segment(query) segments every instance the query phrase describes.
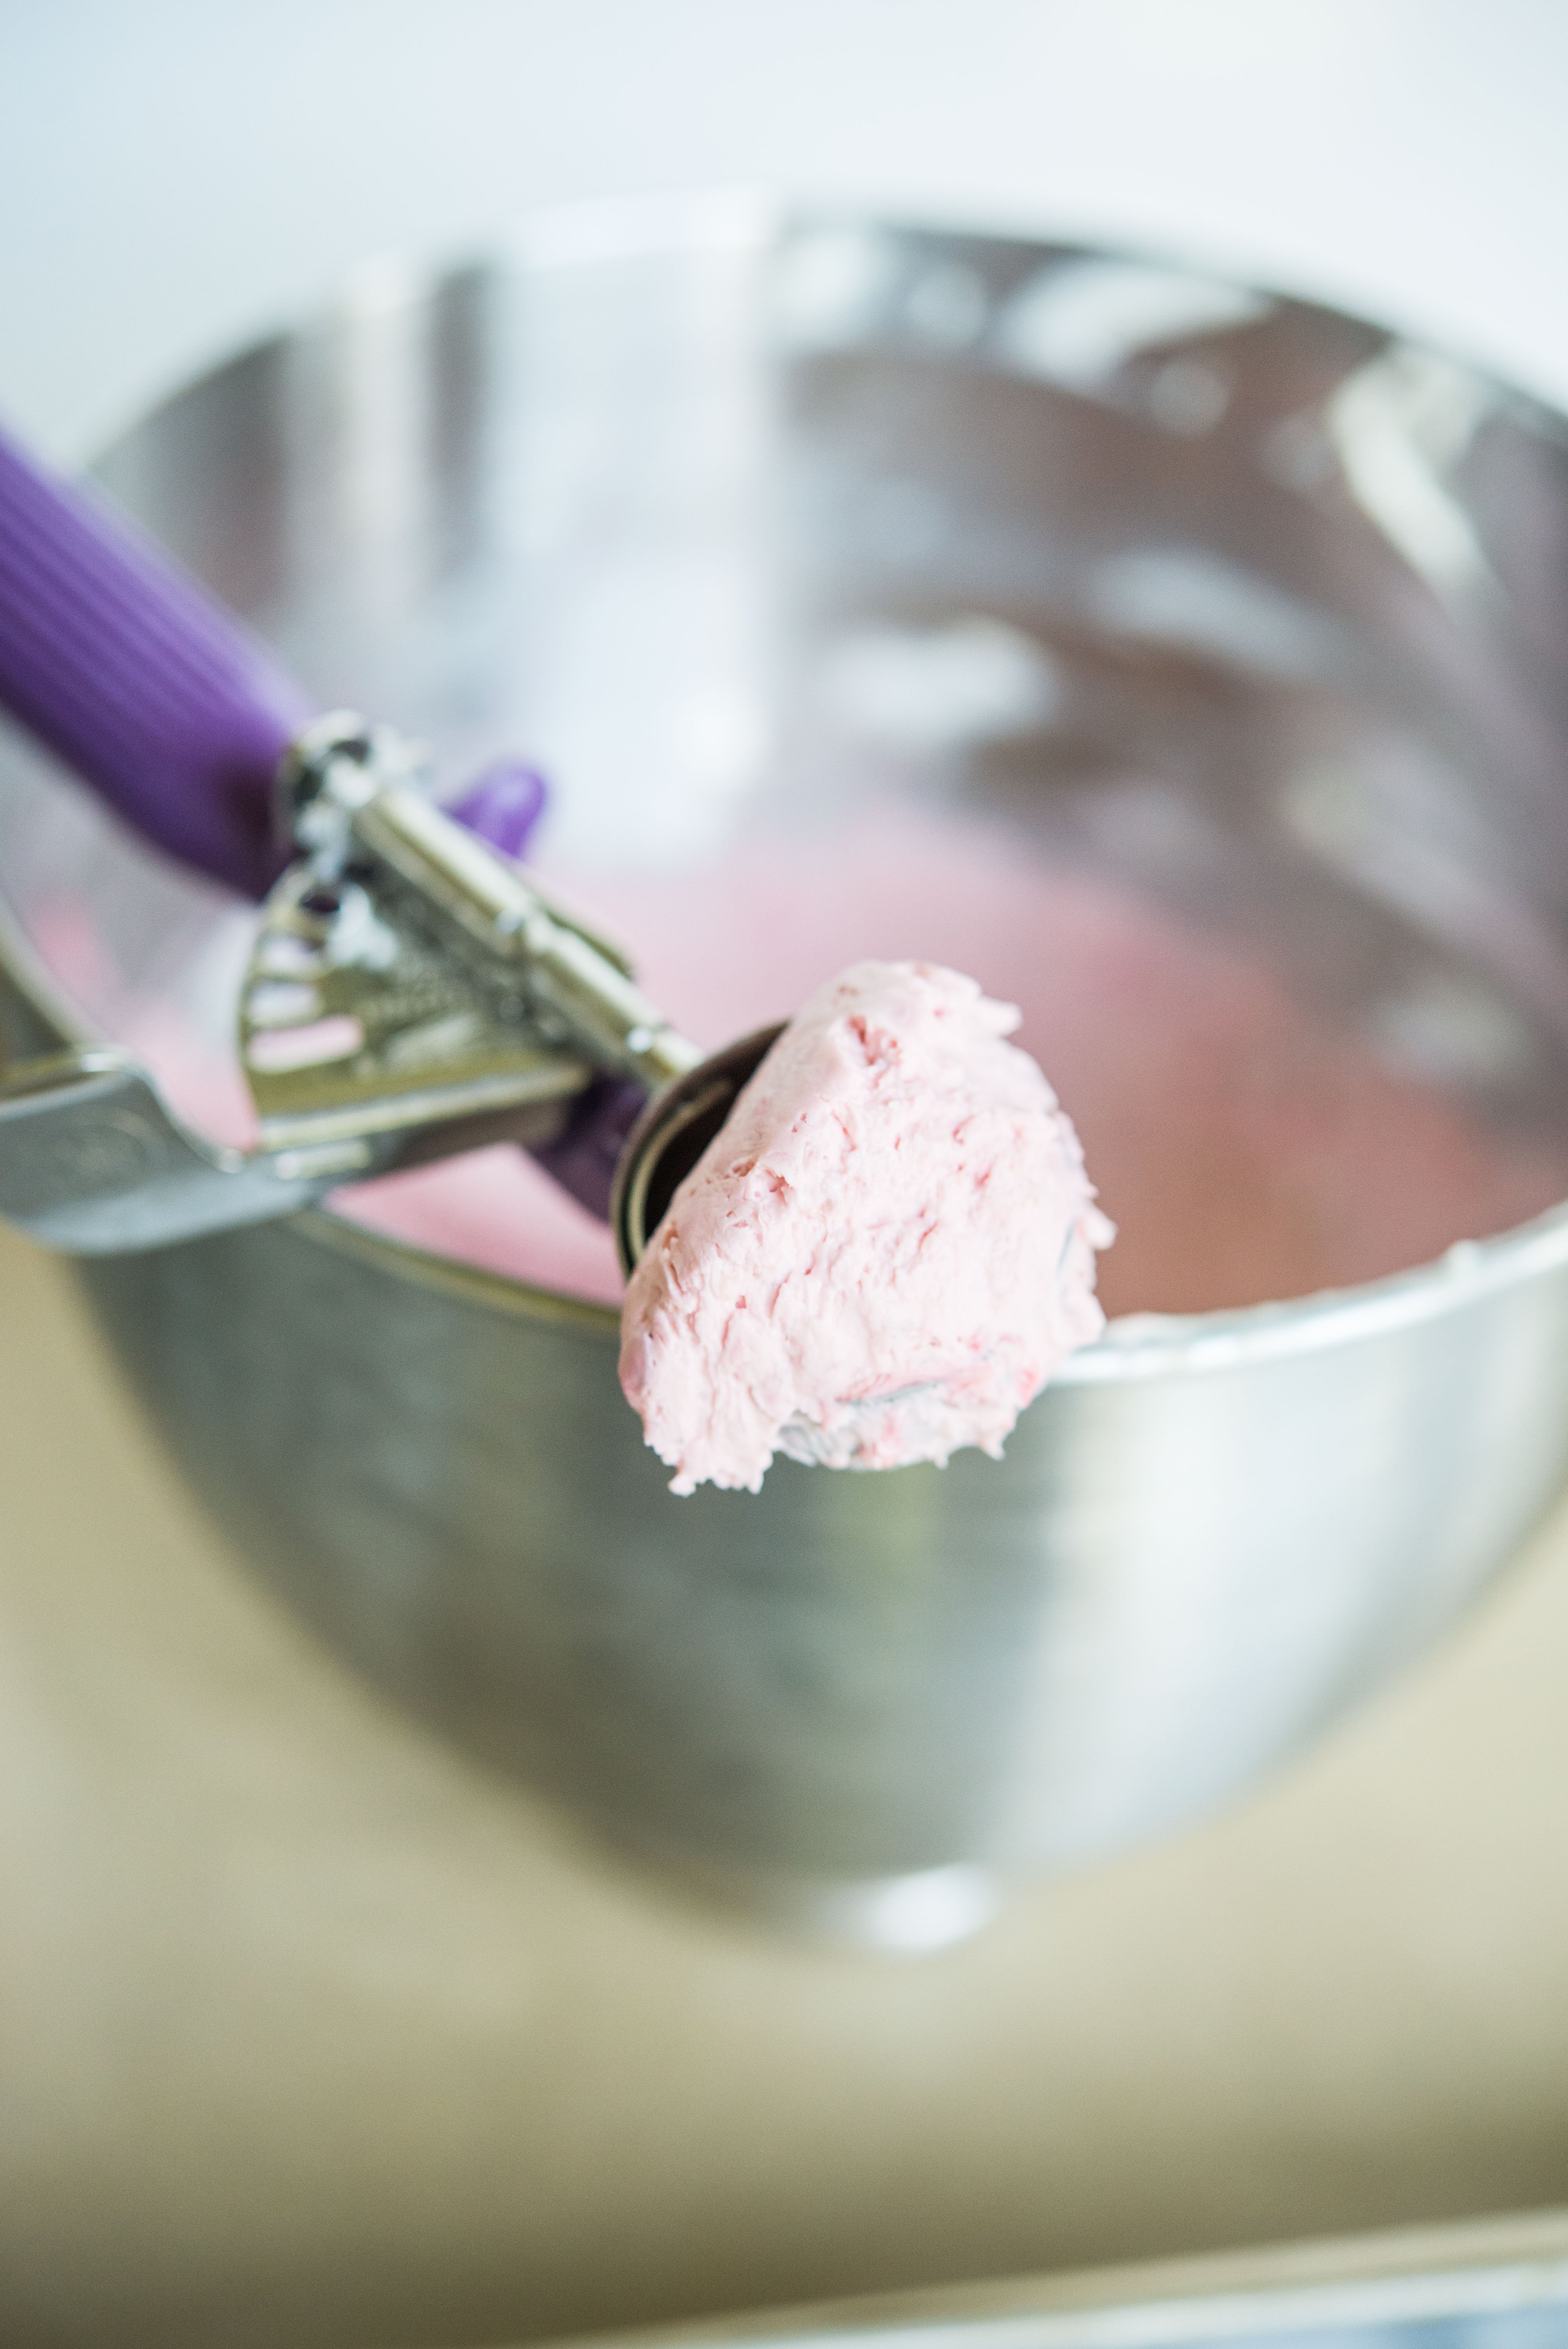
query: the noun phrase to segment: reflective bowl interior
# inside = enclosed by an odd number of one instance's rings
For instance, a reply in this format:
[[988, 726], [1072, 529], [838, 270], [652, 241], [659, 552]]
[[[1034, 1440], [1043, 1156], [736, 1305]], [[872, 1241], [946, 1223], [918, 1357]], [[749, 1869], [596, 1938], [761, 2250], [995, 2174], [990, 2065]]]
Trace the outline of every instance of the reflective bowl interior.
[[[698, 975], [673, 1008], [711, 1045], [788, 1012], [767, 975], [793, 937], [798, 970], [825, 976], [852, 942], [853, 888], [828, 918], [820, 875], [877, 870], [876, 843], [916, 835], [929, 849], [906, 950], [971, 962], [994, 993], [1027, 988], [1028, 926], [987, 941], [978, 872], [1047, 870], [1134, 895], [1211, 946], [1541, 1164], [1532, 1207], [1568, 1188], [1568, 803], [1561, 788], [1568, 719], [1568, 441], [1557, 419], [1466, 367], [1339, 315], [1130, 255], [855, 222], [780, 219], [728, 201], [670, 215], [575, 214], [536, 226], [495, 261], [443, 274], [379, 264], [327, 318], [256, 347], [177, 396], [107, 455], [106, 484], [279, 647], [324, 703], [362, 707], [425, 738], [449, 782], [502, 750], [539, 755], [555, 789], [545, 857], [636, 931], [641, 903], [690, 906]], [[222, 1054], [245, 916], [151, 856], [12, 739], [5, 745], [0, 844], [6, 897], [56, 985], [90, 1027], [122, 1030], [127, 993], [173, 1004]], [[1106, 1279], [1112, 1311], [1253, 1301], [1140, 1289], [1135, 1202]], [[865, 916], [870, 952], [903, 935]], [[950, 887], [931, 871], [955, 842]]]

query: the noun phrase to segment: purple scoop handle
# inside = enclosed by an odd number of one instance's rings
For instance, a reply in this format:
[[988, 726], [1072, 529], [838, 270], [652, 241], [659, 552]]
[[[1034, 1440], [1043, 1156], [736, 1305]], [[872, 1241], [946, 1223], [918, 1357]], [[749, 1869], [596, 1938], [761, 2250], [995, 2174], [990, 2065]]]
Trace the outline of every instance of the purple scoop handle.
[[[138, 832], [187, 864], [251, 897], [264, 896], [284, 862], [273, 833], [272, 788], [281, 754], [315, 713], [312, 703], [261, 643], [129, 519], [85, 491], [48, 473], [0, 430], [0, 703], [88, 782]], [[636, 1088], [605, 1078], [591, 1088], [562, 1142], [536, 1154], [558, 1182], [593, 1213], [605, 1216], [616, 1154], [643, 1097]], [[502, 853], [520, 857], [547, 800], [542, 779], [519, 761], [501, 761], [480, 776], [449, 811]]]
[[183, 862], [252, 896], [263, 895], [282, 864], [272, 833], [271, 789], [279, 757], [314, 711], [308, 698], [259, 642], [131, 523], [89, 493], [49, 474], [0, 432], [0, 703], [88, 782], [135, 828]]

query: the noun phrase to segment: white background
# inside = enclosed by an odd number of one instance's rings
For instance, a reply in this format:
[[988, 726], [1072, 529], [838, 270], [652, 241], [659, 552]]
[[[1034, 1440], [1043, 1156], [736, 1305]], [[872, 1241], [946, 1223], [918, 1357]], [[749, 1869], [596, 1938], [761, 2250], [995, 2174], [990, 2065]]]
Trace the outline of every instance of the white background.
[[1568, 0], [0, 0], [0, 411], [57, 456], [76, 455], [191, 367], [321, 297], [356, 258], [391, 246], [469, 247], [526, 207], [562, 197], [755, 182], [1007, 223], [1109, 233], [1188, 251], [1434, 331], [1568, 399]]

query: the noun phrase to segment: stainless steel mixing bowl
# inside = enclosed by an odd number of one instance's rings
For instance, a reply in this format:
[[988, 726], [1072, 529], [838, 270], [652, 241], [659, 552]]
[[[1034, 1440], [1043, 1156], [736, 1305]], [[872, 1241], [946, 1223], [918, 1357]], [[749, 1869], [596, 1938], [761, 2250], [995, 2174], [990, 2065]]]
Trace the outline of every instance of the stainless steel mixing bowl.
[[[493, 747], [562, 743], [576, 822], [679, 859], [791, 796], [796, 822], [829, 823], [869, 789], [989, 814], [1268, 958], [1293, 990], [1461, 1094], [1473, 1113], [1561, 1141], [1568, 1123], [1568, 446], [1559, 419], [1460, 366], [1344, 316], [1123, 256], [852, 221], [790, 221], [731, 201], [546, 219], [493, 263], [443, 274], [378, 265], [327, 318], [251, 351], [173, 398], [108, 453], [105, 478], [320, 689], [423, 734], [453, 770]], [[608, 1837], [782, 1914], [883, 1942], [938, 1941], [980, 1921], [998, 1880], [1077, 1868], [1188, 1822], [1252, 1784], [1429, 1643], [1503, 1566], [1568, 1473], [1568, 1214], [1559, 1212], [1408, 1276], [1279, 1307], [1116, 1325], [1025, 1414], [1005, 1459], [865, 1477], [776, 1466], [761, 1494], [673, 1499], [617, 1390], [614, 1315], [377, 1240], [325, 1213], [82, 1268], [101, 1323], [168, 1445], [244, 1554], [340, 1653], [469, 1749], [551, 1794]], [[211, 892], [160, 866], [13, 737], [0, 782], [15, 1036], [90, 1027], [42, 968], [62, 889], [149, 986], [197, 969], [224, 916]], [[812, 686], [837, 646], [872, 628], [952, 650], [979, 621], [1040, 652], [1062, 690], [1044, 715], [953, 709], [896, 761], [837, 722]], [[758, 769], [711, 755], [742, 738], [773, 746]]]

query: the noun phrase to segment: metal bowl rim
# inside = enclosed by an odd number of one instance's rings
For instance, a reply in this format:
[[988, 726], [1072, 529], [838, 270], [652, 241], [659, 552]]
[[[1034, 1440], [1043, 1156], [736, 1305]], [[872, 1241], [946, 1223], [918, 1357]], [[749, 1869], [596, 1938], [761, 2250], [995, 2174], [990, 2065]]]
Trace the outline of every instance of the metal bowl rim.
[[[410, 299], [456, 274], [488, 265], [539, 270], [625, 259], [700, 244], [739, 251], [763, 246], [786, 221], [1005, 243], [1047, 252], [1126, 257], [1218, 276], [1278, 301], [1402, 338], [1402, 329], [1304, 295], [1258, 284], [1223, 264], [1140, 242], [1091, 242], [956, 214], [944, 220], [792, 202], [774, 191], [746, 184], [657, 196], [573, 201], [535, 209], [483, 243], [441, 254], [395, 250], [367, 257], [346, 274], [334, 300], [314, 304], [200, 369], [132, 416], [88, 460], [95, 466], [122, 440], [233, 365], [368, 302]], [[1458, 1243], [1439, 1258], [1374, 1281], [1279, 1301], [1192, 1314], [1140, 1313], [1119, 1318], [1054, 1375], [1053, 1386], [1077, 1386], [1238, 1368], [1385, 1335], [1463, 1309], [1568, 1264], [1568, 1200], [1508, 1232]], [[319, 1206], [289, 1218], [300, 1238], [465, 1301], [610, 1343], [619, 1330], [616, 1309], [484, 1269], [376, 1232], [335, 1210]], [[69, 1003], [39, 959], [12, 909], [0, 898], [0, 963], [31, 1009], [67, 1044], [104, 1042]], [[1568, 414], [1467, 356], [1461, 361], [1557, 437], [1568, 437]]]

